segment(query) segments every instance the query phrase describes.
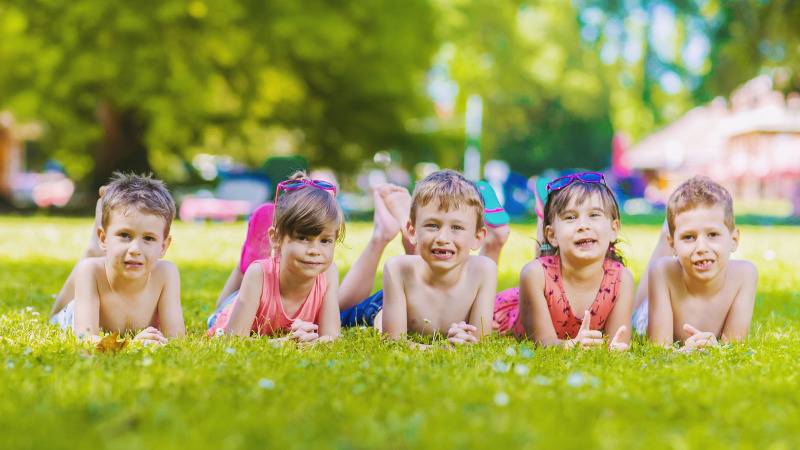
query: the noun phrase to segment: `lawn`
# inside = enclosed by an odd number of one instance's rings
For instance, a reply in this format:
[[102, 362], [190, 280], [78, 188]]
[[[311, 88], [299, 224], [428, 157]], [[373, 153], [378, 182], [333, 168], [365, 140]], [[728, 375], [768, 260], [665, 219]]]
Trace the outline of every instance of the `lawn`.
[[[749, 341], [687, 355], [676, 354], [636, 341], [627, 355], [617, 356], [601, 350], [580, 352], [546, 349], [500, 337], [455, 351], [418, 352], [396, 344], [387, 344], [369, 330], [348, 330], [336, 345], [314, 348], [276, 347], [262, 339], [209, 339], [202, 337], [205, 319], [239, 254], [245, 224], [173, 224], [173, 244], [166, 257], [181, 268], [183, 308], [189, 336], [162, 348], [129, 347], [116, 354], [95, 354], [46, 322], [52, 301], [88, 238], [92, 223], [87, 219], [69, 219], [0, 217], [0, 448], [343, 448], [630, 448], [797, 448], [800, 444], [800, 377], [798, 373], [800, 334], [798, 234], [794, 227], [742, 227], [741, 245], [735, 257], [751, 260], [759, 267], [760, 281]], [[499, 288], [515, 286], [520, 268], [533, 257], [533, 227], [516, 225], [499, 265]], [[658, 226], [623, 225], [630, 268], [639, 278], [657, 236]], [[370, 224], [348, 224], [346, 244], [337, 250], [336, 261], [343, 274], [355, 260], [371, 232]], [[401, 247], [395, 240], [386, 255], [400, 253]]]

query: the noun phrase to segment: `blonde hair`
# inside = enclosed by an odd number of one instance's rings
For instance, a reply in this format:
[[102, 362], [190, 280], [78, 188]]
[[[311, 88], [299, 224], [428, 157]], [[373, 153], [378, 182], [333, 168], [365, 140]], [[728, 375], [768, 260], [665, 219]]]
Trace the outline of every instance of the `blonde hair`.
[[731, 232], [735, 227], [732, 199], [727, 190], [707, 176], [696, 175], [683, 183], [672, 193], [667, 203], [667, 223], [671, 237], [675, 230], [675, 219], [680, 213], [700, 207], [709, 208], [716, 205], [722, 206], [724, 213], [724, 224]]
[[[334, 196], [328, 191], [311, 186], [306, 186], [299, 189], [281, 190], [276, 200], [274, 214], [274, 225], [279, 237], [288, 236], [293, 237], [298, 235], [317, 236], [330, 224], [335, 224], [337, 229], [337, 242], [341, 243], [344, 241], [345, 229], [344, 214]], [[305, 172], [299, 171], [291, 176], [289, 180], [310, 180]]]
[[473, 208], [476, 213], [476, 230], [480, 230], [483, 226], [484, 220], [484, 201], [477, 186], [459, 173], [450, 169], [446, 169], [430, 174], [417, 184], [413, 193], [409, 217], [412, 224], [416, 222], [416, 214], [418, 209], [434, 202], [438, 205], [439, 209], [445, 212], [462, 208]]
[[[587, 183], [576, 179], [564, 188], [549, 192], [544, 209], [543, 230], [554, 222], [559, 213], [565, 209], [574, 195], [576, 204], [581, 204], [595, 194], [599, 195], [606, 215], [610, 221], [620, 220], [620, 210], [613, 192], [603, 183]], [[625, 265], [625, 259], [616, 245], [621, 242], [618, 237], [613, 243], [609, 243], [609, 247], [604, 258], [613, 260]], [[540, 250], [538, 256], [550, 256], [558, 254], [558, 247], [553, 247], [549, 250]], [[545, 243], [551, 245], [546, 236], [544, 236]]]
[[127, 174], [115, 172], [105, 190], [101, 199], [101, 224], [104, 230], [108, 228], [111, 212], [117, 210], [127, 211], [133, 209], [143, 213], [155, 215], [163, 218], [165, 222], [164, 234], [165, 238], [169, 233], [172, 221], [176, 215], [176, 209], [174, 201], [162, 180], [152, 178], [152, 174], [143, 175]]

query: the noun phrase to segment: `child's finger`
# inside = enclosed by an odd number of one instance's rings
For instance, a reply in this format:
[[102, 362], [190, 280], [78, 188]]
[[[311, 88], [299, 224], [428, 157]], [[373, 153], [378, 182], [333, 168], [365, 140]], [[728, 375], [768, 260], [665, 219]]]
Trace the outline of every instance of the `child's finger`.
[[688, 324], [684, 324], [683, 329], [688, 333], [693, 336], [701, 332], [700, 331], [700, 330], [687, 323]]
[[312, 342], [318, 339], [319, 335], [316, 333], [304, 333], [298, 340], [298, 342]]
[[589, 331], [590, 323], [590, 314], [588, 310], [586, 310], [579, 330], [579, 334], [582, 331]]
[[474, 326], [469, 324], [465, 324], [461, 326], [461, 329], [465, 331], [473, 331], [473, 332], [477, 331], [477, 327]]
[[590, 330], [585, 333], [583, 337], [585, 338], [596, 339], [601, 339], [602, 341], [603, 335], [602, 331], [598, 330]]
[[603, 345], [603, 339], [583, 338], [581, 341], [581, 347], [584, 348], [588, 348], [595, 347]]
[[616, 344], [621, 342], [624, 336], [624, 334], [627, 330], [627, 327], [623, 325], [617, 331], [612, 339], [611, 344]]

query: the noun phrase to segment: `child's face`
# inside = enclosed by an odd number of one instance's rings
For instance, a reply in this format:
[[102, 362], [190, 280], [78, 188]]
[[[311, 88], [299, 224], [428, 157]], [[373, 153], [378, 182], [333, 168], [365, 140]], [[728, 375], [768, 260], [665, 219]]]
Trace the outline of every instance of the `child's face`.
[[700, 207], [682, 212], [675, 216], [674, 222], [675, 226], [674, 233], [668, 237], [668, 241], [686, 275], [697, 280], [709, 280], [724, 271], [731, 254], [738, 247], [739, 232], [737, 228], [732, 231], [724, 224], [725, 212], [722, 206]]
[[299, 234], [279, 236], [275, 228], [270, 228], [269, 233], [272, 246], [279, 255], [282, 270], [286, 270], [294, 276], [305, 279], [315, 278], [329, 268], [333, 260], [335, 246], [338, 233], [338, 227], [329, 224], [318, 236], [311, 236]]
[[559, 252], [563, 258], [592, 261], [604, 258], [610, 244], [616, 240], [619, 229], [619, 221], [610, 217], [607, 213], [600, 195], [595, 193], [580, 203], [576, 203], [576, 197], [572, 198], [564, 209], [557, 214], [552, 224], [547, 226], [544, 231], [547, 239], [553, 247], [558, 248]]
[[165, 221], [161, 216], [140, 212], [135, 209], [131, 209], [127, 211], [115, 210], [111, 211], [106, 229], [98, 228], [98, 236], [101, 248], [105, 251], [107, 260], [115, 272], [126, 278], [134, 279], [148, 275], [155, 267], [158, 260], [164, 256], [171, 241], [171, 236], [164, 237]]
[[415, 224], [409, 224], [410, 242], [416, 245], [420, 256], [433, 268], [447, 269], [456, 267], [466, 261], [470, 251], [479, 249], [486, 234], [486, 228], [476, 229], [477, 215], [472, 207], [464, 207], [446, 212], [440, 210], [438, 204], [432, 202], [424, 206], [418, 207]]

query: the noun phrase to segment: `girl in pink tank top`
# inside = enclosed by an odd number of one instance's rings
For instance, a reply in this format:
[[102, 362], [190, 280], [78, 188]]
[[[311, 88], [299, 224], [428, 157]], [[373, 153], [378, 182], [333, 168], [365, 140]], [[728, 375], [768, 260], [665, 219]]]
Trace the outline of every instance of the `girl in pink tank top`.
[[336, 189], [333, 184], [320, 180], [310, 180], [301, 172], [291, 179], [278, 184], [274, 212], [274, 221], [267, 232], [275, 256], [257, 260], [246, 269], [239, 290], [228, 297], [208, 320], [208, 336], [224, 333], [241, 336], [286, 334], [276, 339], [303, 342], [334, 339], [340, 332], [338, 300], [338, 270], [333, 262], [334, 246], [344, 238], [344, 216], [335, 199]]
[[[507, 290], [498, 294], [495, 301], [494, 328], [502, 334], [511, 333], [519, 337], [527, 336], [541, 345], [578, 346], [582, 348], [608, 345], [611, 350], [626, 351], [629, 345], [634, 286], [633, 278], [615, 247], [619, 230], [619, 209], [614, 195], [606, 185], [602, 174], [589, 172], [559, 178], [550, 183], [543, 216], [544, 243], [540, 249], [540, 256], [526, 265], [520, 274], [520, 287]], [[609, 343], [605, 334], [614, 336]]]

